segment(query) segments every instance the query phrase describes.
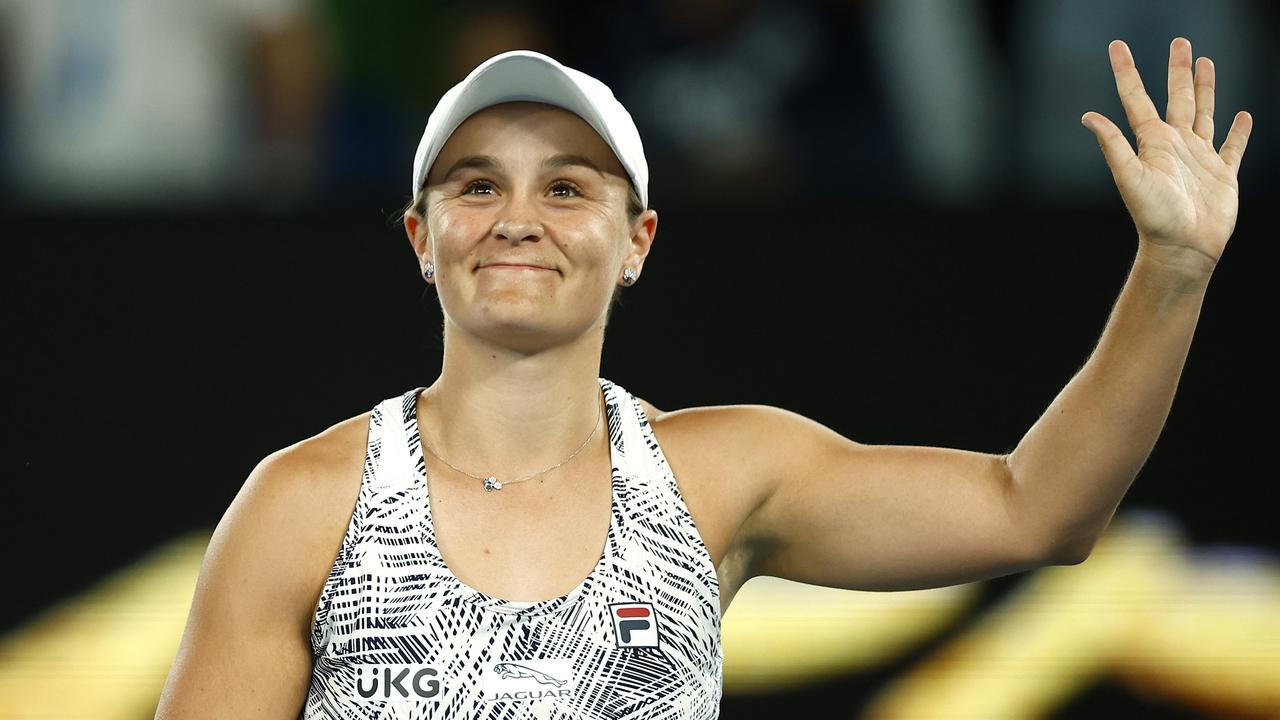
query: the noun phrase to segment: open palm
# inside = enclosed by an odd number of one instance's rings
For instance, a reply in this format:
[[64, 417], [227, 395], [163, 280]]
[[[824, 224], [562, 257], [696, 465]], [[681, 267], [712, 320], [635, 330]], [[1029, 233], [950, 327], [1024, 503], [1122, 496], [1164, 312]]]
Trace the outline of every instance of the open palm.
[[1119, 128], [1099, 112], [1086, 112], [1080, 120], [1095, 134], [1123, 200], [1135, 222], [1140, 240], [1172, 253], [1189, 253], [1206, 256], [1209, 268], [1216, 265], [1235, 226], [1238, 209], [1238, 171], [1252, 126], [1252, 118], [1245, 110], [1237, 113], [1220, 151], [1213, 150], [1214, 123], [1215, 69], [1209, 57], [1198, 58], [1193, 79], [1191, 42], [1181, 36], [1171, 42], [1168, 73], [1168, 105], [1165, 120], [1161, 120], [1143, 85], [1128, 45], [1117, 39], [1107, 47], [1121, 101], [1139, 148], [1136, 154]]

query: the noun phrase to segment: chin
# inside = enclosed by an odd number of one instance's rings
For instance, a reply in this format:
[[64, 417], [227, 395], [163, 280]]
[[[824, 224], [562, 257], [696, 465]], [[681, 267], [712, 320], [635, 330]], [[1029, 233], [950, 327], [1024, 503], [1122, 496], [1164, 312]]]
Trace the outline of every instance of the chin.
[[550, 322], [555, 316], [557, 308], [549, 304], [543, 305], [523, 300], [515, 302], [486, 302], [477, 312], [469, 314], [470, 324], [476, 334], [493, 335], [497, 334], [530, 337], [546, 335], [558, 335], [564, 332], [564, 328], [558, 323]]
[[464, 328], [468, 334], [481, 338], [490, 343], [519, 351], [532, 353], [555, 346], [569, 344], [589, 333], [594, 322], [590, 318], [565, 317], [559, 318], [560, 322], [549, 322], [550, 309], [526, 305], [522, 307], [489, 307], [477, 317], [473, 316]]
[[545, 327], [522, 324], [503, 324], [491, 323], [473, 333], [488, 344], [519, 353], [530, 355], [558, 346], [572, 342], [572, 335], [552, 330]]

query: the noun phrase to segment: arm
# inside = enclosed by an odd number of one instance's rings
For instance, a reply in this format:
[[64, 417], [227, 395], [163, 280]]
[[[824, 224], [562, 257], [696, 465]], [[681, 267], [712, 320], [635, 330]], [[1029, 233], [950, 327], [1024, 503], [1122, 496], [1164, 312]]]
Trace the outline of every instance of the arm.
[[1149, 455], [1165, 423], [1196, 326], [1208, 278], [1186, 277], [1147, 251], [1140, 251], [1095, 351], [1007, 457], [1015, 481], [1014, 512], [1037, 518], [1042, 536], [1058, 538], [1064, 557], [1074, 562], [1083, 561], [1109, 523], [1116, 508]]
[[156, 720], [200, 718], [298, 718], [304, 702], [313, 665], [308, 635], [313, 607], [341, 539], [342, 505], [348, 518], [356, 490], [349, 482], [337, 500], [340, 484], [329, 480], [337, 466], [303, 444], [270, 455], [253, 470], [215, 530], [203, 560], [186, 628], [157, 709]]
[[925, 588], [994, 577], [1045, 564], [1072, 564], [1084, 560], [1150, 451], [1167, 416], [1209, 277], [1235, 225], [1238, 198], [1236, 176], [1253, 121], [1247, 113], [1238, 113], [1219, 154], [1212, 149], [1213, 64], [1204, 57], [1193, 88], [1190, 43], [1178, 37], [1170, 51], [1168, 123], [1160, 120], [1142, 86], [1127, 46], [1118, 40], [1108, 47], [1119, 91], [1140, 147], [1136, 155], [1115, 125], [1095, 112], [1081, 119], [1095, 133], [1138, 231], [1139, 246], [1133, 269], [1093, 356], [1008, 456], [927, 447], [863, 446], [794, 413], [757, 406], [726, 407], [719, 439], [749, 461], [742, 479], [764, 498], [741, 525], [738, 541], [762, 548], [749, 571], [834, 587], [877, 590]]
[[766, 575], [835, 588], [878, 591], [910, 590], [959, 584], [1018, 572], [1053, 562], [1047, 540], [1034, 534], [1036, 526], [1013, 514], [1012, 477], [1002, 455], [926, 446], [863, 445], [794, 412], [766, 406], [746, 405], [714, 409], [720, 420], [705, 423], [704, 438], [717, 443], [732, 443], [727, 450], [739, 468], [744, 491], [764, 498], [739, 528], [735, 544], [755, 549], [747, 576]]
[[764, 549], [750, 575], [763, 574], [824, 586], [866, 590], [907, 590], [958, 584], [1005, 575], [1049, 564], [1074, 564], [1084, 560], [1152, 448], [1166, 418], [1191, 339], [1207, 281], [1185, 280], [1152, 255], [1141, 252], [1094, 354], [1008, 456], [930, 447], [861, 445], [797, 414], [760, 406], [726, 408], [725, 432], [743, 432], [737, 452], [752, 459], [752, 482], [765, 489], [765, 499], [740, 529], [741, 542]]
[[1185, 38], [1175, 38], [1170, 47], [1166, 120], [1162, 121], [1146, 93], [1127, 45], [1117, 40], [1109, 45], [1110, 60], [1123, 106], [1139, 144], [1137, 154], [1112, 121], [1096, 113], [1085, 113], [1081, 122], [1095, 134], [1138, 232], [1138, 251], [1131, 272], [1094, 353], [1008, 457], [1015, 484], [1016, 512], [1048, 524], [1042, 533], [1059, 539], [1068, 558], [1083, 559], [1109, 523], [1118, 504], [1151, 451], [1166, 420], [1195, 329], [1207, 284], [1234, 228], [1238, 210], [1238, 169], [1253, 123], [1248, 113], [1238, 113], [1219, 153], [1212, 149], [1215, 69], [1209, 58], [1199, 58], [1193, 78], [1191, 45]]

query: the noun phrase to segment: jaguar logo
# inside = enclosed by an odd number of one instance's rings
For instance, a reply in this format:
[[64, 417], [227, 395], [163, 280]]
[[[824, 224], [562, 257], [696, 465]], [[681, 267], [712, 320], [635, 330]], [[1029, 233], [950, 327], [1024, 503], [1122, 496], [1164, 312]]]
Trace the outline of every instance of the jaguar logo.
[[567, 681], [556, 678], [546, 673], [516, 663], [505, 662], [494, 665], [494, 670], [504, 680], [514, 678], [531, 678], [540, 684], [551, 685], [562, 687]]

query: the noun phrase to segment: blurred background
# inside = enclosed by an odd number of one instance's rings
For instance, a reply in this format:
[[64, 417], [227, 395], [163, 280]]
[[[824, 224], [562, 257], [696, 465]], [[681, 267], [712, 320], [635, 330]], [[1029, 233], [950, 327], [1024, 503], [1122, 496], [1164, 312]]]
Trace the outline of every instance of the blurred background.
[[1240, 108], [1256, 122], [1242, 168], [1240, 222], [1211, 283], [1168, 424], [1103, 541], [1089, 561], [950, 588], [908, 593], [860, 593], [753, 578], [724, 617], [726, 717], [1280, 718], [1280, 542], [1264, 452], [1275, 432], [1275, 222], [1280, 11], [1274, 3], [1112, 0], [787, 2], [692, 0], [572, 5], [332, 0], [0, 0], [0, 204], [11, 370], [6, 373], [3, 546], [9, 554], [0, 617], [0, 717], [150, 718], [175, 654], [207, 538], [257, 460], [409, 388], [431, 384], [441, 367], [440, 315], [398, 222], [418, 138], [439, 96], [485, 58], [511, 48], [539, 49], [608, 83], [634, 116], [645, 142], [660, 229], [643, 278], [612, 316], [601, 374], [660, 407], [763, 402], [800, 412], [858, 441], [1007, 452], [1090, 354], [1134, 257], [1136, 236], [1094, 138], [1078, 118], [1094, 109], [1128, 131], [1106, 55], [1109, 40], [1126, 39], [1162, 116], [1169, 42], [1180, 34], [1217, 65], [1217, 145]]

